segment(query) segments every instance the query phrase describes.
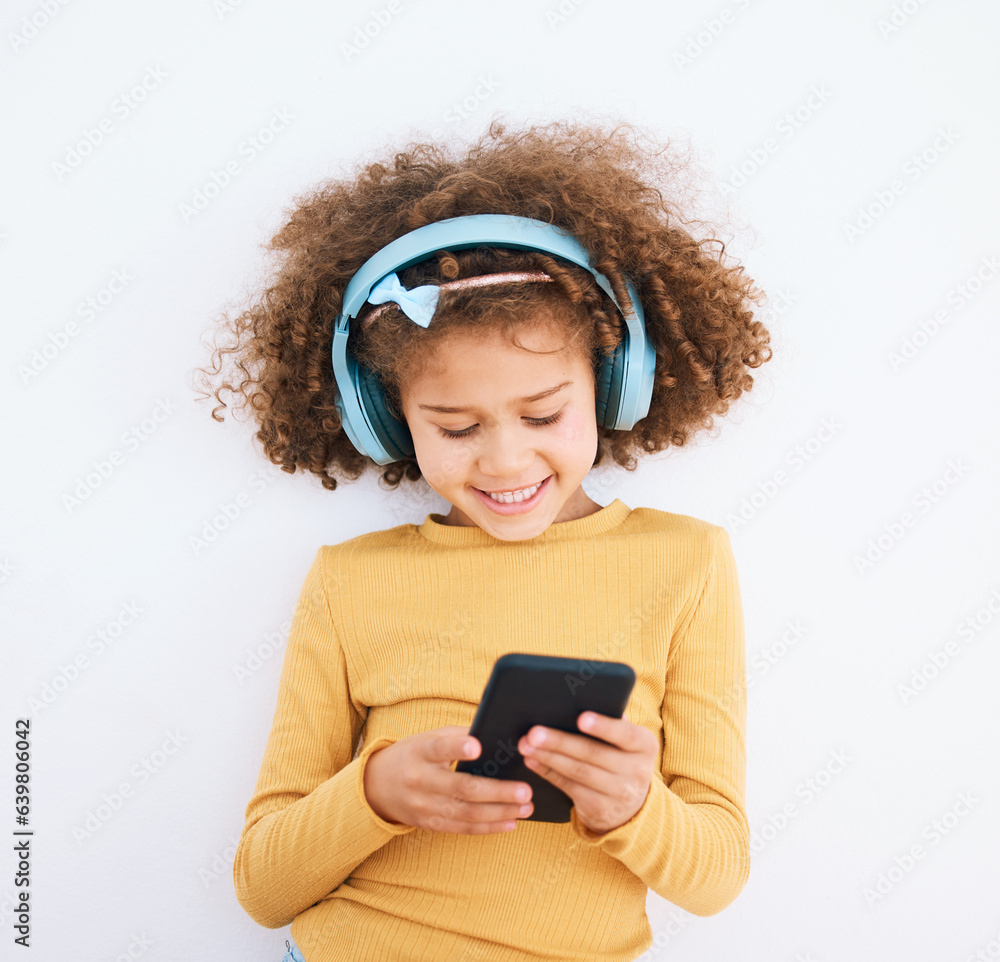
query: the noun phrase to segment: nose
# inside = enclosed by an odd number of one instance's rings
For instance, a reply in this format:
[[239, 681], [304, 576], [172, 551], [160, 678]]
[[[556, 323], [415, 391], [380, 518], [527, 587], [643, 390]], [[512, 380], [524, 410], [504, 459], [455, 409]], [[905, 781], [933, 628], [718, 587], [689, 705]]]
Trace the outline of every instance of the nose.
[[524, 478], [536, 460], [536, 448], [526, 429], [518, 425], [501, 424], [489, 431], [479, 454], [479, 469], [484, 477], [495, 478], [497, 482], [512, 480], [531, 480]]

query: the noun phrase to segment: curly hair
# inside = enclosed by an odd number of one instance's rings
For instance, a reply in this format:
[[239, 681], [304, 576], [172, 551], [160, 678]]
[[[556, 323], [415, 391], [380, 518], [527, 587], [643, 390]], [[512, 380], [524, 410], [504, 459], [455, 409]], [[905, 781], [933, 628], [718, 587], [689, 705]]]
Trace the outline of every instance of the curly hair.
[[[633, 280], [644, 309], [646, 333], [656, 353], [655, 380], [648, 414], [627, 432], [599, 427], [596, 466], [607, 458], [632, 471], [639, 453], [652, 454], [687, 442], [754, 385], [750, 371], [770, 359], [769, 335], [751, 309], [764, 298], [741, 266], [724, 264], [725, 244], [713, 236], [696, 239], [677, 204], [667, 200], [687, 167], [666, 145], [644, 150], [633, 126], [623, 123], [611, 129], [560, 122], [514, 130], [498, 120], [460, 155], [442, 143], [414, 143], [379, 160], [358, 164], [348, 176], [327, 181], [294, 199], [290, 216], [266, 246], [280, 261], [267, 289], [234, 317], [222, 316], [229, 343], [214, 346], [211, 369], [197, 368], [217, 404], [211, 415], [220, 422], [225, 390], [251, 410], [266, 457], [285, 471], [308, 470], [334, 491], [339, 476], [354, 480], [376, 463], [356, 450], [339, 421], [331, 354], [333, 328], [348, 281], [368, 258], [399, 236], [427, 224], [460, 215], [494, 213], [532, 217], [565, 229], [582, 243], [624, 307], [630, 305], [625, 278]], [[405, 287], [509, 270], [543, 270], [554, 283], [503, 284], [474, 290], [442, 290], [432, 325], [422, 329], [391, 304], [365, 325], [352, 323], [347, 346], [357, 360], [377, 374], [391, 408], [400, 417], [400, 388], [422, 371], [437, 346], [456, 330], [515, 337], [519, 325], [547, 318], [561, 324], [597, 371], [602, 355], [611, 355], [622, 336], [621, 315], [587, 270], [538, 252], [484, 247], [437, 254], [398, 273]], [[382, 480], [390, 487], [423, 477], [414, 456], [384, 466]], [[236, 369], [212, 389], [228, 357]]]

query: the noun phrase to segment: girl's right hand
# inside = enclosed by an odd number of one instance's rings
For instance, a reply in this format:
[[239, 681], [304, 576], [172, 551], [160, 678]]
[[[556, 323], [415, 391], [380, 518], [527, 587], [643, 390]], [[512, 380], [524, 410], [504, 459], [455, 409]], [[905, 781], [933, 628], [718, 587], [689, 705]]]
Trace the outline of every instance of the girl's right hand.
[[[479, 757], [481, 744], [469, 735], [470, 727], [446, 726], [402, 739], [371, 754], [365, 766], [364, 793], [371, 808], [385, 821], [424, 829], [465, 834], [483, 834], [507, 831], [517, 827], [516, 819], [531, 815], [531, 786], [525, 782], [503, 780], [450, 770], [452, 761]], [[467, 742], [476, 747], [470, 753], [463, 749]]]

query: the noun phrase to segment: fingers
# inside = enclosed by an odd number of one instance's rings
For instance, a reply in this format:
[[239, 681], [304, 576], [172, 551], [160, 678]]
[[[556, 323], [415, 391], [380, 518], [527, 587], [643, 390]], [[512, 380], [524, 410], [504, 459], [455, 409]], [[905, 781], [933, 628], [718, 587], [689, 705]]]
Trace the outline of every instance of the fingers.
[[530, 786], [522, 782], [509, 782], [458, 772], [437, 772], [425, 797], [427, 806], [423, 813], [422, 826], [433, 830], [472, 834], [480, 834], [507, 831], [516, 827], [516, 819], [529, 817], [533, 811]]
[[478, 740], [468, 734], [469, 727], [445, 726], [422, 746], [426, 760], [437, 763], [425, 779], [422, 803], [417, 806], [420, 825], [433, 830], [469, 834], [486, 834], [516, 829], [517, 819], [529, 817], [533, 811], [531, 786], [523, 782], [508, 781], [451, 770], [443, 765], [458, 759], [476, 759], [481, 753], [481, 746]]
[[460, 801], [482, 804], [489, 802], [503, 802], [511, 804], [531, 802], [533, 788], [525, 782], [511, 781], [458, 772], [450, 774], [447, 785], [442, 787], [450, 797]]
[[533, 812], [533, 803], [485, 803], [473, 802], [442, 796], [440, 801], [428, 815], [427, 819], [428, 825], [431, 829], [475, 834], [507, 830], [507, 823], [516, 823], [517, 819], [526, 818]]
[[624, 751], [642, 755], [655, 754], [658, 748], [656, 737], [652, 732], [623, 718], [618, 719], [588, 711], [581, 713], [577, 720], [583, 736], [537, 725], [532, 727], [518, 743], [518, 749], [526, 758], [541, 757], [546, 753], [559, 753], [613, 773], [621, 769], [620, 753]]
[[[558, 755], [567, 757], [580, 765], [592, 766], [611, 775], [620, 769], [620, 749], [593, 739], [541, 726], [535, 726], [519, 741], [518, 748], [530, 769], [530, 760], [535, 759], [546, 762]], [[596, 735], [597, 726], [593, 729]]]
[[517, 827], [519, 822], [515, 819], [495, 822], [461, 822], [450, 820], [439, 815], [433, 815], [426, 827], [434, 831], [449, 832], [455, 834], [482, 835], [514, 831]]
[[655, 734], [626, 720], [585, 712], [577, 718], [580, 729], [595, 736], [591, 738], [541, 726], [533, 726], [518, 745], [527, 767], [571, 796], [577, 805], [596, 801], [598, 797], [615, 797], [621, 794], [622, 787], [634, 783], [649, 784], [645, 772], [654, 766], [659, 745]]
[[536, 755], [525, 758], [525, 765], [536, 774], [550, 782], [570, 796], [578, 803], [585, 797], [593, 798], [598, 795], [610, 796], [619, 791], [622, 783], [622, 775], [614, 773], [560, 753], [539, 751]]
[[580, 714], [577, 719], [578, 726], [583, 733], [603, 740], [622, 750], [642, 753], [657, 749], [656, 737], [649, 729], [635, 724], [624, 718], [616, 718], [589, 711]]
[[432, 762], [450, 763], [456, 760], [469, 760], [477, 758], [481, 752], [480, 742], [474, 737], [468, 735], [469, 728], [458, 726], [446, 726], [436, 730], [433, 737], [422, 744], [425, 758]]

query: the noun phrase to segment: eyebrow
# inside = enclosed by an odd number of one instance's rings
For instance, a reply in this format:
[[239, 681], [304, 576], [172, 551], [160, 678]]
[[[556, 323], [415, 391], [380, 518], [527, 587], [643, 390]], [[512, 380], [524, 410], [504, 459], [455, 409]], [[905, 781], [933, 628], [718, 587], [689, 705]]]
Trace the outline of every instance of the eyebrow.
[[[463, 407], [428, 405], [419, 403], [418, 407], [423, 410], [428, 410], [440, 413], [452, 414], [465, 413], [479, 413], [472, 407], [467, 406]], [[554, 394], [566, 387], [572, 385], [573, 381], [566, 381], [556, 386], [529, 397], [522, 398], [518, 401], [512, 402], [521, 404], [530, 403], [544, 398]]]

